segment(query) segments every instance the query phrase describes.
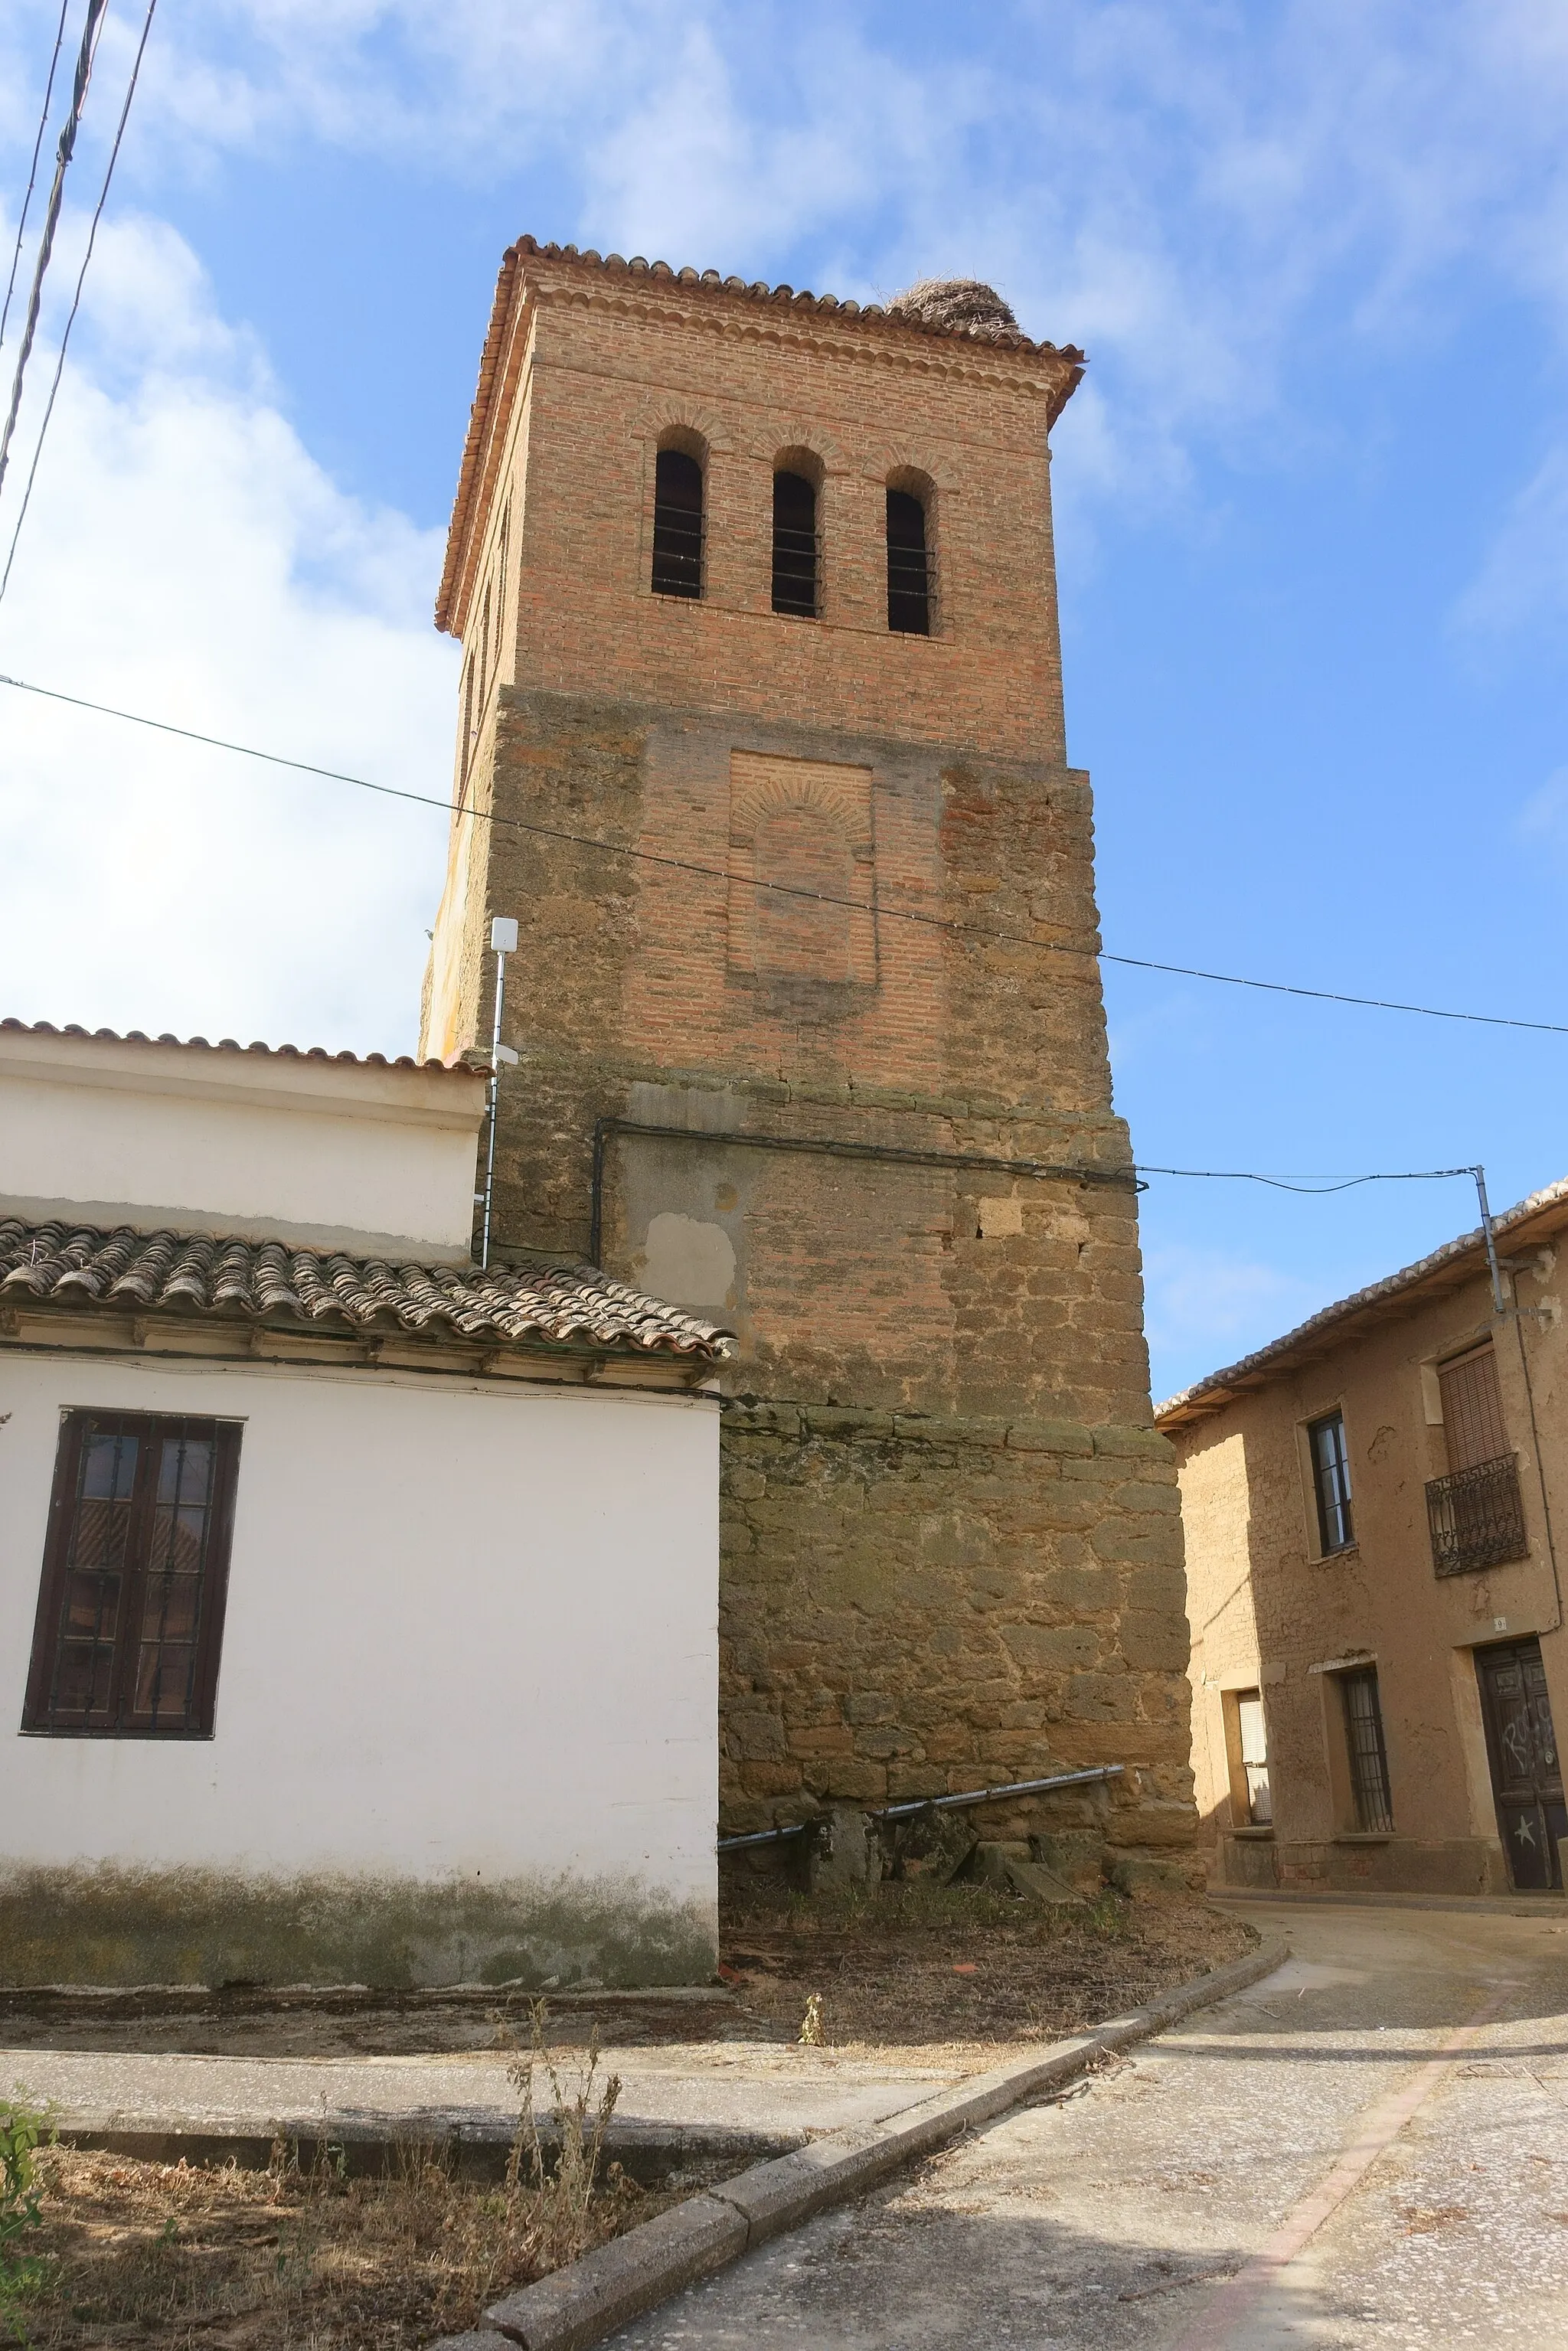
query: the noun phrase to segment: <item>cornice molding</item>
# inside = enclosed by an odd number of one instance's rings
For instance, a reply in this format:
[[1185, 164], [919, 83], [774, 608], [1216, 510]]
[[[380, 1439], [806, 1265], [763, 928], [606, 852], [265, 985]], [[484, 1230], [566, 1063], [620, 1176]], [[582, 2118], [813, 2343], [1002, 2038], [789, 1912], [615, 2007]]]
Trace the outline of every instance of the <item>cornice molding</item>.
[[[460, 469], [435, 615], [437, 628], [462, 635], [489, 507], [535, 313], [555, 304], [666, 321], [673, 326], [733, 339], [998, 389], [1042, 402], [1049, 433], [1084, 371], [1082, 351], [1033, 341], [1015, 330], [977, 334], [940, 329], [873, 307], [704, 272], [540, 244], [525, 235], [503, 257]], [[802, 445], [821, 448], [821, 429], [802, 436]]]

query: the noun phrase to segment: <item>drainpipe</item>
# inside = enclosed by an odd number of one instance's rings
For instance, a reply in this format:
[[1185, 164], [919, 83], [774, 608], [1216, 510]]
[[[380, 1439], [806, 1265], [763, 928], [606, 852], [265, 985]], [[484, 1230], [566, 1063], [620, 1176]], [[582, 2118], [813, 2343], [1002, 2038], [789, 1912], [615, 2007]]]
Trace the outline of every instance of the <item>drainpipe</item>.
[[[491, 923], [490, 943], [497, 958], [489, 1099], [487, 1148], [480, 1262], [481, 1270], [487, 1270], [489, 1258], [497, 1130], [498, 1113], [498, 1077], [504, 1049], [500, 1041], [504, 997], [506, 956], [517, 947], [518, 925], [516, 918], [495, 916]], [[508, 1053], [507, 1058], [515, 1061], [517, 1055]]]
[[1525, 1313], [1540, 1314], [1541, 1309], [1509, 1308], [1502, 1290], [1502, 1274], [1495, 1242], [1495, 1231], [1490, 1210], [1483, 1165], [1471, 1168], [1476, 1182], [1495, 1310], [1499, 1318], [1512, 1321], [1527, 1400], [1532, 1451], [1542, 1512], [1543, 1525], [1553, 1586], [1556, 1613], [1554, 1623], [1543, 1630], [1560, 1630], [1563, 1622], [1563, 1593], [1531, 1372], [1521, 1331]]
[[1495, 1311], [1500, 1318], [1508, 1311], [1502, 1286], [1502, 1278], [1496, 1248], [1494, 1228], [1490, 1209], [1483, 1165], [1478, 1165], [1470, 1169], [1476, 1182], [1486, 1250], [1491, 1283]]

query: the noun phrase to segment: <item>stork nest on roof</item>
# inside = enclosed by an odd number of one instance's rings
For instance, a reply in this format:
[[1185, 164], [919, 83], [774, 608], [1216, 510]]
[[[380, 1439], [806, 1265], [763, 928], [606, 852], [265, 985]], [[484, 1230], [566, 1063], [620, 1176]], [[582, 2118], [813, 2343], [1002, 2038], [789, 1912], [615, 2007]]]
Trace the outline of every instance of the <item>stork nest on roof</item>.
[[976, 279], [930, 279], [919, 281], [887, 305], [889, 316], [906, 319], [932, 329], [993, 340], [1009, 340], [1019, 334], [1018, 321], [1011, 308], [993, 287]]

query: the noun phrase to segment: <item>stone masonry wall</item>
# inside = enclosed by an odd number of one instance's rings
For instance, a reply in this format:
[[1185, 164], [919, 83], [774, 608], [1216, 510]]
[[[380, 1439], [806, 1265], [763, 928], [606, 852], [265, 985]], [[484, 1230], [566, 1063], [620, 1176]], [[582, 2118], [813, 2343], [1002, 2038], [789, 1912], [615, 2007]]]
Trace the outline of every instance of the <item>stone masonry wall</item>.
[[945, 1418], [763, 1405], [732, 1407], [725, 1422], [721, 1625], [724, 1819], [737, 1830], [799, 1815], [830, 1795], [874, 1805], [1102, 1762], [1125, 1762], [1134, 1773], [1112, 1813], [1113, 1843], [1181, 1846], [1191, 1839], [1191, 1775], [1187, 1766], [1185, 1586], [1174, 1459], [1168, 1443], [1153, 1431], [1040, 1422]]

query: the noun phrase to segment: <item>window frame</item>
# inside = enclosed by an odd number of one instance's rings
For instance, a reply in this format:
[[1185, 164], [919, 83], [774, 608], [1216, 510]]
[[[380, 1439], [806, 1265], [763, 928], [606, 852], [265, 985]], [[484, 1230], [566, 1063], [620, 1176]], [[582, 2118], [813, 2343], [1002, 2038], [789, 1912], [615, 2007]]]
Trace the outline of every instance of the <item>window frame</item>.
[[[887, 482], [884, 494], [884, 545], [887, 572], [886, 618], [889, 634], [930, 637], [935, 634], [934, 551], [932, 542], [932, 515], [930, 496], [908, 480]], [[895, 543], [894, 528], [894, 501], [902, 500], [918, 511], [920, 521], [919, 588], [894, 580], [902, 559], [913, 556], [914, 549]], [[919, 607], [919, 621], [894, 618], [899, 606]], [[912, 577], [915, 567], [912, 561], [903, 565]]]
[[[22, 1720], [22, 1734], [43, 1737], [179, 1740], [213, 1738], [233, 1538], [243, 1422], [207, 1416], [157, 1414], [79, 1406], [62, 1411]], [[141, 1610], [149, 1575], [154, 1470], [165, 1441], [181, 1436], [213, 1440], [214, 1450], [210, 1505], [201, 1564], [197, 1625], [188, 1700], [179, 1720], [137, 1720], [134, 1712], [134, 1654], [141, 1643]], [[55, 1693], [86, 1442], [91, 1434], [135, 1435], [139, 1448], [128, 1507], [130, 1518], [111, 1653], [110, 1699], [99, 1720], [59, 1719]]]
[[[823, 482], [821, 471], [806, 451], [780, 452], [772, 469], [770, 538], [770, 607], [776, 617], [821, 622], [824, 608], [822, 506]], [[810, 494], [811, 528], [809, 532], [780, 521], [779, 486], [781, 481], [800, 482]], [[787, 539], [810, 540], [810, 602], [781, 594], [792, 580], [803, 584], [807, 575], [791, 568], [807, 554], [804, 547], [781, 545], [781, 532]]]
[[[653, 504], [650, 508], [646, 592], [654, 598], [677, 602], [706, 601], [707, 586], [709, 470], [706, 450], [691, 444], [684, 435], [664, 438], [653, 450]], [[695, 576], [683, 580], [668, 578], [661, 582], [661, 565], [681, 566], [694, 562], [692, 551], [669, 545], [669, 529], [661, 542], [661, 511], [669, 517], [687, 511], [660, 499], [658, 476], [661, 464], [667, 459], [680, 459], [695, 470], [697, 489]], [[684, 535], [678, 528], [674, 536]]]
[[[1382, 1716], [1380, 1681], [1375, 1661], [1338, 1671], [1333, 1677], [1339, 1687], [1349, 1782], [1356, 1825], [1353, 1834], [1369, 1836], [1392, 1836], [1396, 1832], [1385, 1729]], [[1353, 1688], [1363, 1688], [1370, 1692], [1371, 1708], [1358, 1716], [1353, 1708]], [[1364, 1767], [1369, 1761], [1375, 1766], [1377, 1785], [1371, 1788]], [[1357, 1740], [1358, 1727], [1371, 1727], [1372, 1742]], [[1381, 1812], [1381, 1818], [1369, 1817], [1376, 1810]]]
[[[1343, 1405], [1337, 1405], [1302, 1423], [1302, 1429], [1319, 1559], [1331, 1559], [1356, 1547], [1357, 1541], [1354, 1490], [1350, 1469], [1348, 1439]], [[1336, 1426], [1339, 1433], [1338, 1461], [1326, 1466], [1335, 1474], [1343, 1489], [1333, 1508], [1337, 1511], [1343, 1530], [1337, 1540], [1330, 1537], [1330, 1507], [1323, 1493], [1324, 1465], [1320, 1463], [1317, 1442], [1320, 1432]]]

